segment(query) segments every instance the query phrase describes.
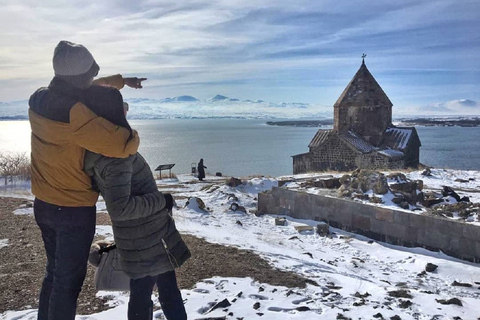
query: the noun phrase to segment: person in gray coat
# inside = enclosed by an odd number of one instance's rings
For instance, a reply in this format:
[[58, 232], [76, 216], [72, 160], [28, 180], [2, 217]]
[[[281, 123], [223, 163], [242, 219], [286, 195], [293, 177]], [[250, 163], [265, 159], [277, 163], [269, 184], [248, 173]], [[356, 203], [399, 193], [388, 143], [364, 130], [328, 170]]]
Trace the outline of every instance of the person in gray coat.
[[[93, 183], [100, 192], [105, 201], [108, 212], [111, 218], [115, 242], [119, 251], [123, 271], [130, 277], [130, 298], [128, 308], [128, 320], [148, 320], [153, 318], [153, 304], [151, 297], [154, 285], [158, 286], [159, 301], [166, 318], [170, 320], [185, 320], [187, 317], [180, 291], [177, 284], [174, 269], [180, 267], [191, 255], [175, 226], [172, 216], [173, 199], [171, 195], [159, 192], [151, 170], [146, 161], [139, 153], [124, 159], [111, 158], [88, 151], [85, 155], [84, 169], [92, 178]], [[102, 115], [113, 123], [130, 128], [125, 118], [124, 106], [117, 101]]]

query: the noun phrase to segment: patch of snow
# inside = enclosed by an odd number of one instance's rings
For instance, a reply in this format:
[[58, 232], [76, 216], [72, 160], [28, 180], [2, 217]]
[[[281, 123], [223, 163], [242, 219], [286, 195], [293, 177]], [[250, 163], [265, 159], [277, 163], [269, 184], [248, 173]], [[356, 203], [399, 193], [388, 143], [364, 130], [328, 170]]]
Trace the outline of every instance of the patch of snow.
[[404, 155], [404, 153], [398, 150], [390, 149], [384, 149], [377, 152], [381, 154], [382, 154], [388, 157], [403, 157]]
[[413, 131], [413, 129], [412, 128], [408, 128], [390, 127], [391, 128], [387, 128], [385, 132], [391, 134], [396, 138], [397, 146], [395, 146], [399, 149], [405, 149], [407, 145], [410, 140], [410, 137]]
[[16, 215], [33, 215], [33, 207], [23, 207], [21, 208], [15, 209], [13, 213]]
[[0, 249], [9, 245], [9, 239], [0, 239]]

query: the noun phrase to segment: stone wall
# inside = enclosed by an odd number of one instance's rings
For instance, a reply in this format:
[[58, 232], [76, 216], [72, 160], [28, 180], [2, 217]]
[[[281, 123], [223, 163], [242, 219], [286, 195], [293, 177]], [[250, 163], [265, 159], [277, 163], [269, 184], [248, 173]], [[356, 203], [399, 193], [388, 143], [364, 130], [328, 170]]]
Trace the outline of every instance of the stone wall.
[[334, 108], [334, 129], [340, 132], [351, 130], [362, 136], [365, 140], [374, 145], [376, 145], [380, 142], [384, 130], [391, 124], [392, 118], [392, 110], [391, 106], [383, 105], [376, 105], [374, 106], [346, 106]]
[[420, 150], [420, 148], [421, 144], [419, 139], [413, 139], [413, 140], [407, 147], [404, 152], [405, 154], [405, 165], [406, 167], [417, 168], [419, 164]]
[[408, 247], [423, 247], [430, 250], [436, 251], [440, 250], [448, 255], [475, 262], [480, 262], [480, 227], [474, 225], [433, 216], [394, 210], [366, 204], [346, 199], [336, 198], [279, 188], [274, 188], [270, 191], [259, 193], [258, 202], [258, 213], [287, 215], [299, 219], [307, 219], [327, 222], [333, 227], [361, 234], [375, 240]]
[[356, 167], [362, 169], [368, 169], [372, 170], [383, 169], [401, 169], [405, 167], [405, 160], [402, 158], [390, 158], [386, 156], [380, 154], [376, 152], [371, 153], [359, 155], [356, 159]]
[[356, 168], [355, 161], [356, 158], [359, 153], [354, 151], [335, 135], [319, 147], [311, 150], [313, 164], [311, 166], [314, 171], [330, 170], [345, 171], [353, 170]]
[[299, 154], [292, 156], [293, 160], [293, 174], [298, 174], [310, 172], [312, 171], [311, 166], [311, 158], [310, 153], [302, 153], [304, 154]]

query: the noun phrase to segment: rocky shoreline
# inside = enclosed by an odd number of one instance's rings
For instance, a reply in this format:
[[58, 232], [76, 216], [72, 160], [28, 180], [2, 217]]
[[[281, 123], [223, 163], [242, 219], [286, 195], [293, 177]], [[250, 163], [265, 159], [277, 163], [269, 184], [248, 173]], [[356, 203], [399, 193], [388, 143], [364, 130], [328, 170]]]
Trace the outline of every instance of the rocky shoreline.
[[424, 118], [406, 119], [402, 119], [399, 121], [403, 124], [411, 126], [413, 125], [424, 126], [449, 126], [472, 127], [476, 127], [480, 126], [480, 118], [477, 117], [473, 118]]

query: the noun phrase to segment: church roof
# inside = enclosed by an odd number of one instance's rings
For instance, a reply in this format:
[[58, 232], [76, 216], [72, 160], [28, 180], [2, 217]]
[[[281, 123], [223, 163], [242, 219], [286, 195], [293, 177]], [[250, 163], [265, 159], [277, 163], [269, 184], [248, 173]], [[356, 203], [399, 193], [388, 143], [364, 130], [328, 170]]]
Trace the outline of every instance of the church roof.
[[388, 97], [367, 68], [363, 60], [361, 67], [347, 86], [334, 105], [334, 107], [355, 106], [361, 107], [370, 106], [392, 106], [392, 104]]
[[383, 147], [387, 147], [393, 149], [400, 150], [404, 150], [407, 146], [411, 139], [419, 139], [414, 127], [388, 127], [385, 131], [382, 137], [382, 140], [380, 144]]
[[328, 139], [333, 135], [337, 136], [346, 143], [359, 152], [364, 153], [368, 153], [376, 149], [374, 146], [367, 142], [357, 134], [352, 131], [348, 131], [343, 133], [339, 133], [333, 130], [320, 129], [313, 138], [310, 143], [308, 147], [313, 148], [317, 147], [323, 144]]
[[401, 151], [388, 148], [378, 151], [378, 153], [388, 157], [391, 158], [402, 158], [404, 155], [405, 154]]
[[362, 153], [368, 153], [375, 149], [375, 147], [366, 141], [358, 135], [352, 131], [346, 131], [348, 132], [340, 133], [339, 136], [344, 140], [350, 144], [354, 148]]
[[319, 129], [313, 138], [308, 146], [309, 148], [313, 148], [317, 147], [325, 142], [330, 136], [333, 132], [333, 130], [323, 129]]

